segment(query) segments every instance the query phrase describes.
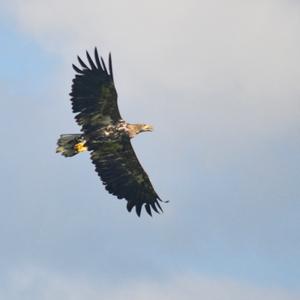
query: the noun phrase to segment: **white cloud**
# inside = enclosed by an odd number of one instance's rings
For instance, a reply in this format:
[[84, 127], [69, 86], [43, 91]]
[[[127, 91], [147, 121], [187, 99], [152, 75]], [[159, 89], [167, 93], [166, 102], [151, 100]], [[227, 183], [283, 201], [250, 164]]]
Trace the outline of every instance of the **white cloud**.
[[87, 299], [92, 300], [105, 299], [124, 300], [128, 299], [133, 300], [180, 300], [184, 299], [197, 300], [201, 298], [208, 300], [294, 300], [299, 299], [299, 291], [289, 292], [285, 289], [273, 288], [264, 288], [257, 286], [250, 285], [246, 283], [223, 278], [217, 279], [207, 278], [193, 274], [184, 273], [177, 277], [152, 281], [154, 280], [145, 280], [129, 281], [125, 278], [123, 282], [109, 282], [100, 279], [97, 281], [88, 279], [81, 276], [68, 275], [68, 276], [46, 270], [31, 267], [31, 268], [18, 269], [10, 273], [0, 291], [1, 295], [7, 300], [15, 300], [20, 299], [27, 300], [48, 300], [52, 299], [59, 300], [80, 300]]

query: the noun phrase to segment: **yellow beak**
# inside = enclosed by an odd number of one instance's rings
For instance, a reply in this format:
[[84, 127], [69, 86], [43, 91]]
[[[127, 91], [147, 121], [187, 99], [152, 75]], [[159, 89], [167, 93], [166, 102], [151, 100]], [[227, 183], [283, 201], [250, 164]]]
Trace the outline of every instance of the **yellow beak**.
[[144, 131], [153, 131], [153, 126], [149, 125], [145, 125], [143, 128]]

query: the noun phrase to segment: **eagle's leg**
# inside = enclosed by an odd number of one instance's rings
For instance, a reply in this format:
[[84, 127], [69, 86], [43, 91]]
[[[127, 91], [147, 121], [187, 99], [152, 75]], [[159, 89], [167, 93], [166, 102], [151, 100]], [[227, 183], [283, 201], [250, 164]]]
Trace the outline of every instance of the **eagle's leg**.
[[87, 151], [87, 147], [85, 146], [85, 142], [80, 142], [76, 144], [75, 144], [74, 148], [78, 153], [82, 152]]

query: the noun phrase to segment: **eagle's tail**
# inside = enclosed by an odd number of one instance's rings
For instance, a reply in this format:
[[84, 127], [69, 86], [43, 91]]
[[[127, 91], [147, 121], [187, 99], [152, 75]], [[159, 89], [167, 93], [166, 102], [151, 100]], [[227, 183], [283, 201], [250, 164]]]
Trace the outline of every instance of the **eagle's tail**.
[[81, 152], [83, 152], [87, 150], [87, 148], [85, 144], [85, 141], [82, 135], [83, 134], [61, 134], [57, 142], [57, 144], [56, 153], [60, 153], [64, 156], [67, 157], [71, 157]]

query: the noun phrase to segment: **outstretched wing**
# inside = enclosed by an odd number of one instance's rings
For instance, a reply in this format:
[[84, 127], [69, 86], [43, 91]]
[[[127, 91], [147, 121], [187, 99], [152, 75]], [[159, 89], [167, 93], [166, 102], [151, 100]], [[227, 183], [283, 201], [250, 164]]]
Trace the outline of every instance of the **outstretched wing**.
[[148, 214], [152, 215], [151, 209], [157, 212], [162, 210], [157, 200], [161, 200], [154, 190], [148, 176], [141, 166], [131, 145], [129, 137], [124, 137], [113, 140], [105, 140], [97, 138], [99, 130], [104, 126], [116, 124], [121, 118], [117, 103], [117, 93], [114, 85], [112, 68], [111, 55], [109, 55], [109, 64], [107, 69], [102, 57], [100, 59], [96, 48], [95, 49], [95, 61], [92, 60], [88, 52], [87, 53], [88, 66], [78, 57], [80, 68], [74, 65], [72, 66], [77, 73], [73, 81], [72, 90], [70, 94], [72, 104], [73, 112], [78, 114], [75, 116], [77, 122], [82, 128], [88, 149], [91, 153], [91, 158], [96, 168], [95, 169], [102, 180], [108, 192], [118, 197], [119, 199], [124, 198], [128, 201], [127, 206], [128, 211], [131, 211], [135, 205], [137, 214], [140, 216], [142, 207], [145, 203], [145, 208]]
[[146, 212], [150, 215], [152, 215], [151, 209], [158, 213], [162, 209], [158, 201], [161, 201], [154, 189], [147, 174], [146, 173], [139, 162], [128, 137], [123, 137], [122, 139], [97, 142], [96, 143], [88, 142], [88, 147], [91, 152], [91, 158], [95, 167], [96, 171], [102, 180], [107, 191], [120, 199], [124, 198], [128, 201], [127, 206], [128, 211], [131, 211], [135, 205], [137, 215], [140, 216], [142, 206], [145, 205]]
[[82, 126], [82, 130], [86, 134], [90, 133], [100, 128], [109, 124], [114, 124], [120, 120], [121, 116], [119, 112], [117, 101], [117, 92], [114, 85], [111, 56], [109, 53], [109, 67], [107, 71], [103, 58], [98, 56], [97, 48], [94, 49], [95, 60], [94, 62], [87, 51], [86, 53], [89, 66], [87, 66], [78, 56], [78, 59], [81, 69], [74, 65], [73, 68], [77, 73], [73, 81], [72, 90], [70, 94], [71, 98], [73, 112], [77, 114], [75, 118], [78, 124]]

